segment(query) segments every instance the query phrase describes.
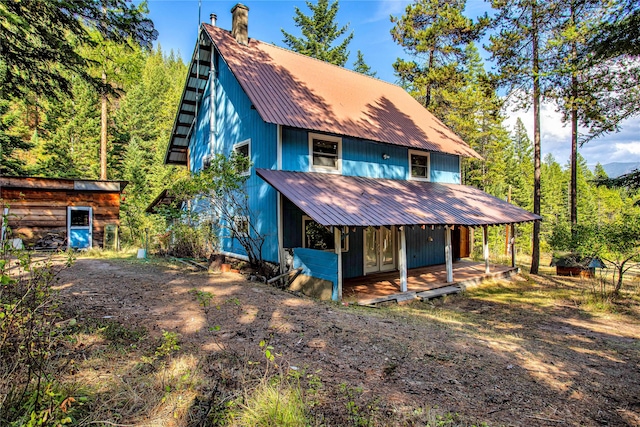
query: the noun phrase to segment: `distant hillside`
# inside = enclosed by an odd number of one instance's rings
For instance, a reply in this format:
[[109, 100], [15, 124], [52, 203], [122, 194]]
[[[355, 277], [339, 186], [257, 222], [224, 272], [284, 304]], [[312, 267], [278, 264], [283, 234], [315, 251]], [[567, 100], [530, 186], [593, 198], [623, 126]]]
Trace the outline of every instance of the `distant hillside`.
[[603, 168], [609, 177], [612, 178], [629, 173], [636, 169], [640, 169], [640, 162], [612, 162], [614, 163], [603, 164]]

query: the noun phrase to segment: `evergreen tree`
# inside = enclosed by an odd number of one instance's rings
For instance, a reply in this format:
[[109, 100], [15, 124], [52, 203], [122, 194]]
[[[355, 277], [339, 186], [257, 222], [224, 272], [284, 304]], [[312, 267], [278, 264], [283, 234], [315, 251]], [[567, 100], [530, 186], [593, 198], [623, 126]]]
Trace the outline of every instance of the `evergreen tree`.
[[315, 5], [309, 1], [305, 2], [312, 13], [311, 17], [306, 15], [296, 6], [294, 20], [296, 27], [300, 28], [303, 37], [297, 37], [281, 29], [284, 38], [283, 42], [292, 50], [305, 55], [340, 66], [344, 66], [348, 59], [349, 53], [347, 49], [353, 37], [353, 32], [347, 35], [339, 44], [335, 45], [338, 39], [347, 33], [349, 25], [339, 27], [335, 20], [339, 9], [338, 0], [329, 3], [329, 0], [320, 0]]
[[49, 134], [47, 138], [43, 140], [41, 152], [36, 165], [36, 170], [39, 175], [50, 177], [57, 177], [95, 179], [99, 178], [99, 141], [100, 121], [99, 96], [93, 88], [83, 80], [77, 78], [72, 83], [71, 96], [52, 104], [47, 111], [47, 127]]
[[[549, 22], [553, 21], [554, 8], [549, 8], [547, 2], [536, 0], [492, 0], [492, 6], [496, 11], [494, 26], [499, 31], [490, 37], [489, 49], [499, 68], [497, 79], [504, 86], [508, 88], [510, 95], [517, 98], [521, 107], [533, 105], [534, 140], [533, 213], [541, 214], [540, 117], [540, 105], [542, 98], [542, 84], [541, 77], [544, 73], [544, 63], [541, 49], [542, 41], [547, 35]], [[538, 274], [540, 253], [540, 223], [536, 221], [533, 227], [533, 244], [531, 274]]]
[[357, 58], [353, 65], [353, 70], [359, 73], [373, 77], [376, 77], [377, 73], [371, 69], [371, 67], [364, 61], [364, 56], [359, 49], [357, 52]]
[[[640, 65], [624, 58], [619, 58], [600, 61], [588, 53], [588, 42], [597, 31], [612, 4], [611, 2], [598, 0], [572, 0], [567, 4], [563, 3], [557, 6], [556, 19], [548, 42], [550, 55], [548, 61], [551, 72], [548, 73], [551, 86], [546, 95], [554, 100], [563, 114], [564, 121], [570, 123], [572, 128], [570, 167], [571, 174], [570, 205], [571, 228], [574, 229], [578, 221], [578, 200], [584, 196], [578, 192], [578, 181], [580, 177], [578, 153], [579, 144], [616, 129], [617, 124], [635, 110], [639, 111], [636, 100], [640, 93]], [[579, 140], [579, 127], [586, 130], [587, 136]]]
[[634, 56], [640, 56], [640, 4], [635, 0], [624, 0], [606, 4], [609, 16], [600, 23], [595, 34], [593, 34], [589, 41], [588, 49], [594, 56], [597, 60], [608, 59], [629, 55]]
[[568, 190], [569, 184], [569, 177], [562, 168], [556, 161], [550, 153], [545, 158], [542, 167], [542, 177], [541, 184], [542, 190], [541, 211], [543, 219], [541, 230], [541, 235], [543, 242], [548, 242], [555, 228], [560, 227], [567, 228], [569, 223], [567, 213], [567, 208], [569, 200]]
[[170, 187], [178, 175], [188, 173], [184, 168], [168, 167], [164, 164], [164, 156], [175, 113], [175, 107], [181, 97], [186, 69], [184, 63], [172, 54], [165, 56], [160, 47], [146, 56], [138, 81], [134, 84], [120, 102], [120, 108], [115, 112], [114, 121], [115, 137], [126, 150], [120, 162], [113, 165], [114, 176], [129, 181], [121, 208], [123, 235], [131, 241], [141, 241], [144, 229], [152, 227], [154, 219], [144, 213], [145, 207], [164, 189]]
[[88, 72], [90, 60], [82, 55], [76, 47], [84, 45], [96, 46], [89, 32], [94, 29], [105, 39], [119, 43], [130, 39], [139, 44], [149, 46], [157, 35], [152, 23], [146, 16], [146, 3], [130, 4], [125, 0], [86, 0], [58, 1], [0, 1], [0, 90], [0, 98], [20, 97], [30, 93], [59, 97], [59, 91], [71, 92], [71, 78], [81, 78], [95, 88], [104, 88], [103, 82]]
[[407, 6], [404, 14], [401, 18], [391, 17], [391, 21], [394, 25], [391, 31], [392, 37], [415, 60], [409, 61], [398, 59], [393, 66], [402, 86], [423, 105], [438, 116], [439, 90], [459, 85], [463, 78], [458, 65], [465, 60], [465, 48], [467, 44], [478, 39], [489, 20], [484, 16], [476, 23], [463, 15], [466, 0], [418, 0], [413, 4]]
[[25, 174], [25, 166], [24, 161], [19, 157], [19, 152], [27, 150], [33, 145], [28, 142], [23, 140], [13, 129], [18, 119], [14, 111], [11, 111], [9, 101], [0, 99], [0, 175], [20, 176]]
[[464, 182], [482, 189], [499, 197], [505, 196], [504, 176], [506, 167], [504, 152], [508, 144], [508, 135], [502, 124], [502, 117], [500, 113], [502, 103], [495, 92], [484, 69], [484, 65], [475, 46], [471, 43], [464, 50], [464, 61], [459, 68], [463, 69], [461, 84], [454, 89], [440, 89], [440, 105], [437, 109], [444, 122], [483, 157], [483, 160], [471, 159], [463, 159]]
[[507, 171], [506, 177], [508, 182], [512, 189], [512, 202], [518, 206], [528, 210], [532, 209], [533, 204], [532, 200], [531, 183], [533, 180], [533, 147], [524, 125], [520, 118], [518, 118], [511, 139], [511, 143], [508, 150]]

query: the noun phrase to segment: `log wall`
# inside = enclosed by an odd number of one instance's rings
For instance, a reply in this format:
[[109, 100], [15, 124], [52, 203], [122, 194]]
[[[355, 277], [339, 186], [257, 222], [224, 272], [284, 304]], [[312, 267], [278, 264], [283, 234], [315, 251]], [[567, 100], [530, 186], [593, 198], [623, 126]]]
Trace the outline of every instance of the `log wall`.
[[2, 201], [4, 205], [9, 207], [8, 223], [14, 236], [22, 238], [26, 245], [32, 244], [48, 233], [55, 233], [65, 237], [67, 232], [67, 206], [85, 206], [93, 208], [93, 247], [103, 247], [104, 227], [108, 224], [119, 224], [120, 192], [76, 191], [72, 189], [53, 190], [44, 188], [12, 188], [2, 187]]

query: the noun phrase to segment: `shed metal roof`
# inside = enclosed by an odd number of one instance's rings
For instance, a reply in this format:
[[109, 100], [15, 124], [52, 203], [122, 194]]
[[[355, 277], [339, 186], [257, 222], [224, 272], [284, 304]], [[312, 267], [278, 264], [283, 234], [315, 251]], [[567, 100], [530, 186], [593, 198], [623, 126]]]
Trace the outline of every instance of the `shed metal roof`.
[[297, 172], [257, 169], [257, 174], [318, 223], [325, 226], [380, 226], [403, 225], [455, 225], [474, 226], [519, 223], [540, 220], [541, 217], [513, 205], [473, 187], [457, 184], [444, 184], [431, 182], [378, 179], [330, 174]]
[[399, 86], [251, 38], [247, 46], [238, 44], [229, 31], [203, 23], [199, 39], [200, 49], [195, 49], [189, 75], [172, 133], [165, 163], [186, 164], [186, 154], [190, 125], [193, 120], [196, 88], [204, 89], [209, 73], [212, 44], [216, 47], [263, 120], [270, 123], [386, 143], [418, 149], [479, 158], [481, 157], [459, 137]]

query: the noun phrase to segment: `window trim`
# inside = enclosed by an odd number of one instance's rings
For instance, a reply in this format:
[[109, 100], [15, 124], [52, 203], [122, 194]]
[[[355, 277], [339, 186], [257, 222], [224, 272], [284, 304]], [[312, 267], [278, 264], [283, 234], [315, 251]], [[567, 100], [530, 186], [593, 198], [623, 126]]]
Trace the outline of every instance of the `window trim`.
[[[430, 182], [431, 181], [430, 176], [431, 171], [430, 162], [430, 152], [408, 149], [408, 179], [411, 180]], [[426, 170], [427, 175], [426, 177], [418, 176], [412, 176], [412, 167], [411, 156], [413, 155], [418, 155], [427, 158], [427, 172]]]
[[[340, 137], [323, 134], [309, 132], [308, 138], [309, 150], [309, 171], [314, 172], [334, 173], [338, 174], [342, 174], [342, 138]], [[337, 165], [335, 168], [331, 167], [319, 166], [313, 164], [314, 155], [313, 152], [313, 140], [323, 140], [337, 143]]]
[[[232, 152], [237, 152], [237, 149], [244, 146], [248, 146], [248, 158], [251, 163], [251, 138], [249, 138], [237, 143], [232, 146]], [[240, 176], [247, 176], [251, 175], [252, 171], [252, 166], [250, 165], [248, 169], [239, 173]]]
[[[314, 221], [311, 217], [307, 215], [302, 215], [302, 248], [314, 249], [307, 247], [306, 229], [306, 221]], [[349, 234], [343, 234], [341, 252], [349, 252]], [[325, 249], [322, 251], [329, 252], [335, 252], [335, 248], [333, 249]], [[322, 250], [320, 249], [315, 249], [316, 250]]]

